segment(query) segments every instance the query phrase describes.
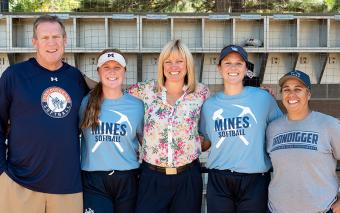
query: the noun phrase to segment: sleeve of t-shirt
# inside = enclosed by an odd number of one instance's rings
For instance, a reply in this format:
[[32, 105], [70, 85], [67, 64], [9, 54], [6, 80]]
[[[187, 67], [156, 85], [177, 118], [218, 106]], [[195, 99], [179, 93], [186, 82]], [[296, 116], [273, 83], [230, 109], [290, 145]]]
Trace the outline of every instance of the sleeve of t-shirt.
[[329, 133], [331, 146], [332, 148], [333, 155], [335, 159], [340, 160], [340, 122], [338, 119], [331, 117], [328, 127], [328, 129], [327, 127]]
[[269, 111], [269, 113], [267, 119], [267, 123], [269, 123], [274, 120], [282, 116], [283, 114], [276, 101], [269, 93], [268, 95], [270, 100], [269, 101], [270, 106]]
[[7, 146], [5, 142], [6, 142], [9, 125], [9, 113], [11, 104], [10, 79], [10, 70], [11, 69], [7, 68], [0, 78], [0, 174], [2, 174], [6, 169], [7, 165], [6, 158], [6, 154]]

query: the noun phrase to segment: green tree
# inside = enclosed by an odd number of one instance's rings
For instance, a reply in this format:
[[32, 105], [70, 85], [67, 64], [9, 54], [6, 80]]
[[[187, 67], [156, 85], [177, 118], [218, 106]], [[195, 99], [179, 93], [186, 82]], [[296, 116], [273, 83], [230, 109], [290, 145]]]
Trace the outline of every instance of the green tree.
[[245, 13], [249, 12], [254, 13], [321, 13], [333, 12], [332, 13], [340, 12], [340, 0], [9, 0], [10, 4], [10, 11], [15, 12], [69, 12], [73, 11], [84, 12], [116, 12], [125, 13], [130, 12], [134, 13], [143, 12], [170, 13], [179, 12], [196, 12], [203, 13], [216, 12], [239, 13]]
[[11, 0], [9, 1], [10, 11], [13, 12], [65, 12], [74, 10], [75, 8], [79, 8], [79, 0]]
[[114, 0], [110, 1], [106, 0], [81, 0], [80, 7], [77, 11], [96, 12], [218, 12], [239, 13], [243, 12], [266, 13], [271, 13], [294, 12], [300, 13], [307, 12], [305, 13], [328, 12], [339, 12], [340, 0], [148, 0]]
[[77, 11], [86, 12], [195, 12], [195, 8], [192, 6], [197, 2], [204, 2], [201, 0], [152, 0], [148, 1], [144, 0], [114, 0], [110, 1], [104, 0], [95, 0], [97, 1], [89, 0], [81, 0], [80, 4], [80, 8], [77, 9]]
[[340, 0], [325, 0], [325, 2], [327, 6], [327, 10], [330, 12], [338, 12], [336, 13], [340, 12]]

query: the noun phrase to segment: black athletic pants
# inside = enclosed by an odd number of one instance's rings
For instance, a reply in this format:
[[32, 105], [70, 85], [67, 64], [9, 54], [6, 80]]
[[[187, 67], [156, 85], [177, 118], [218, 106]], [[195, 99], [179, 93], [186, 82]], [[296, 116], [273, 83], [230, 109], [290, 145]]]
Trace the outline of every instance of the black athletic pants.
[[233, 172], [228, 170], [220, 170], [212, 169], [209, 170], [207, 190], [207, 207], [208, 213], [266, 213], [267, 209], [268, 193], [268, 187], [270, 180], [270, 173], [262, 173], [250, 174]]
[[82, 171], [83, 194], [84, 200], [84, 212], [107, 213], [134, 213], [135, 211], [137, 197], [138, 183], [138, 170], [116, 171], [113, 173], [105, 171], [98, 171], [92, 172]]

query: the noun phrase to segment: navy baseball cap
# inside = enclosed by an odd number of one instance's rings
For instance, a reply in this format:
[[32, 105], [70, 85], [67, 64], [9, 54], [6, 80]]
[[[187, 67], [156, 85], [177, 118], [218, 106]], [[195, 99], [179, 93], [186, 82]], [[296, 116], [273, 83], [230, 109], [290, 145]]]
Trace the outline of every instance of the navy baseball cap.
[[292, 79], [293, 78], [298, 80], [304, 84], [310, 91], [311, 89], [311, 84], [309, 75], [301, 71], [297, 70], [292, 70], [284, 75], [284, 76], [280, 78], [279, 83], [280, 87], [282, 87], [282, 86], [288, 79]]
[[228, 45], [221, 50], [219, 58], [219, 62], [218, 64], [220, 65], [222, 60], [229, 54], [233, 52], [238, 53], [243, 59], [246, 63], [248, 70], [253, 71], [254, 65], [253, 63], [249, 62], [248, 57], [248, 55], [246, 51], [241, 46], [235, 45]]

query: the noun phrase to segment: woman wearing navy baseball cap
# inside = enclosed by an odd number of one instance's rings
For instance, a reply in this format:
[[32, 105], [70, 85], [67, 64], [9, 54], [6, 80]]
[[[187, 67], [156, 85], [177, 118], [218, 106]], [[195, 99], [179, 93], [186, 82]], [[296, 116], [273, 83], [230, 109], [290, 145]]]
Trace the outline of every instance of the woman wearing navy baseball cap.
[[317, 112], [311, 110], [309, 106], [309, 102], [311, 95], [311, 84], [309, 76], [304, 72], [297, 70], [293, 70], [285, 75], [279, 80], [282, 96], [282, 102], [287, 112], [285, 116], [270, 123], [267, 129], [267, 150], [270, 155], [273, 167], [273, 175], [269, 187], [269, 198], [268, 207], [270, 211], [274, 213], [283, 212], [297, 212], [301, 213], [320, 212], [340, 212], [340, 203], [337, 199], [338, 187], [336, 172], [336, 166], [337, 162], [340, 158], [340, 126], [339, 122], [336, 118]]
[[207, 203], [208, 213], [225, 212], [256, 212], [261, 213], [266, 212], [268, 195], [268, 186], [270, 179], [268, 171], [271, 167], [269, 157], [265, 150], [265, 131], [268, 123], [282, 115], [282, 113], [273, 97], [267, 91], [257, 88], [249, 86], [245, 86], [243, 81], [246, 75], [251, 77], [254, 75], [252, 71], [253, 65], [248, 59], [248, 54], [242, 47], [235, 45], [229, 45], [222, 49], [219, 59], [218, 70], [224, 82], [224, 90], [207, 99], [202, 108], [201, 114], [200, 131], [206, 140], [206, 146], [211, 146], [206, 166], [209, 170], [207, 190]]

